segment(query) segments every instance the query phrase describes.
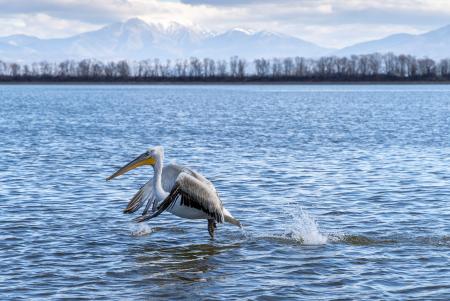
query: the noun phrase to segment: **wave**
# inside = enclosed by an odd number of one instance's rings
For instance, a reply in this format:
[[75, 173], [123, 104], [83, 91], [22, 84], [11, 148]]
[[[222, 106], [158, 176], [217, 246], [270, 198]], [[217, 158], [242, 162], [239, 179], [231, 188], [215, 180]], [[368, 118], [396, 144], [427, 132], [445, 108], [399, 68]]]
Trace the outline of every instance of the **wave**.
[[[283, 212], [284, 218], [287, 222], [284, 226], [284, 232], [280, 234], [267, 233], [255, 233], [244, 228], [240, 234], [233, 232], [234, 239], [237, 240], [244, 238], [244, 240], [270, 240], [275, 242], [292, 244], [311, 245], [342, 244], [347, 244], [357, 246], [364, 246], [394, 244], [428, 245], [437, 246], [450, 247], [450, 235], [438, 236], [414, 236], [402, 234], [387, 236], [368, 236], [360, 234], [348, 233], [328, 233], [321, 230], [316, 219], [300, 206], [297, 206]], [[161, 231], [165, 228], [157, 227], [150, 227], [146, 222], [132, 225], [131, 230], [131, 236], [145, 236], [155, 232]], [[165, 231], [185, 232], [185, 229], [175, 228], [165, 229]]]
[[[283, 243], [292, 243], [304, 245], [346, 244], [357, 246], [384, 245], [389, 244], [401, 244], [424, 245], [430, 245], [440, 247], [450, 247], [450, 235], [441, 236], [437, 235], [421, 236], [414, 236], [402, 234], [387, 236], [368, 236], [360, 234], [346, 233], [328, 233], [321, 230], [316, 219], [307, 212], [302, 207], [298, 206], [284, 213], [289, 216], [289, 221], [285, 226], [284, 234], [257, 235], [253, 238], [266, 239]], [[245, 235], [250, 238], [250, 232]]]
[[370, 245], [383, 244], [388, 244], [395, 243], [399, 242], [395, 239], [391, 238], [372, 238], [367, 236], [355, 234], [344, 234], [334, 233], [332, 234], [328, 234], [329, 241], [333, 243], [343, 243], [358, 246]]

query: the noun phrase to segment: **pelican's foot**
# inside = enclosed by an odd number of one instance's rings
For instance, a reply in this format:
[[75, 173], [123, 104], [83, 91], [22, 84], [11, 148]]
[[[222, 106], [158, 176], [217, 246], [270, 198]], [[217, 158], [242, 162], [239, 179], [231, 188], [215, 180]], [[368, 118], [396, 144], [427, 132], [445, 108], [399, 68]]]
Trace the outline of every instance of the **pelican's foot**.
[[217, 227], [217, 225], [215, 221], [211, 219], [208, 219], [208, 231], [210, 235], [211, 239], [214, 239], [214, 234], [215, 230]]

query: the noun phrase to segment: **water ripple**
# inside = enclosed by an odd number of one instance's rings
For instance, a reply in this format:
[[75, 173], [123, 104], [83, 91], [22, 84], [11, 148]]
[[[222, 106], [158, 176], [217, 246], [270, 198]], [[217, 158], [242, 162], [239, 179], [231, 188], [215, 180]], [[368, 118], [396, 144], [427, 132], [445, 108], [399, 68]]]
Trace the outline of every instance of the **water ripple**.
[[[2, 300], [58, 299], [135, 300], [159, 299], [182, 300], [216, 299], [275, 300], [323, 299], [446, 300], [449, 291], [450, 265], [450, 214], [448, 210], [450, 199], [450, 93], [447, 86], [158, 86], [33, 86], [0, 86], [0, 166], [0, 295]], [[113, 182], [103, 180], [116, 169], [151, 145], [164, 144], [168, 162], [178, 162], [199, 170], [214, 182], [226, 206], [244, 225], [243, 231], [229, 225], [219, 225], [216, 240], [210, 241], [205, 221], [188, 221], [164, 214], [144, 225], [135, 225], [122, 211], [128, 200], [152, 173], [151, 169], [141, 168]]]

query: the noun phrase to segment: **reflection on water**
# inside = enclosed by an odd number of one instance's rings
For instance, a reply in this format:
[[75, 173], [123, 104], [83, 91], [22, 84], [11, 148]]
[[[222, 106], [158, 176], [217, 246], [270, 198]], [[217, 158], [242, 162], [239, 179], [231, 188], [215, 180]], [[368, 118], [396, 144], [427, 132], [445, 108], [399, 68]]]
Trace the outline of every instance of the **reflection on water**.
[[[311, 300], [322, 299], [445, 300], [450, 290], [450, 214], [448, 210], [450, 199], [450, 89], [445, 86], [94, 86], [1, 86], [0, 91], [0, 260], [0, 300], [61, 299], [131, 300], [248, 300]], [[242, 230], [230, 225], [219, 225], [215, 240], [210, 240], [205, 221], [188, 221], [164, 213], [147, 224], [135, 225], [122, 211], [128, 200], [152, 174], [151, 168], [138, 169], [113, 182], [104, 182], [105, 177], [148, 147], [157, 144], [165, 145], [167, 163], [175, 161], [201, 171], [214, 182], [226, 206], [245, 226]]]
[[209, 280], [205, 277], [205, 273], [213, 271], [218, 268], [219, 263], [214, 260], [216, 256], [233, 249], [241, 247], [238, 243], [234, 244], [228, 245], [199, 244], [162, 248], [155, 249], [150, 245], [142, 249], [130, 251], [135, 255], [137, 264], [140, 268], [144, 269], [150, 279], [163, 280], [167, 281], [174, 280], [178, 280], [190, 282], [201, 282]]

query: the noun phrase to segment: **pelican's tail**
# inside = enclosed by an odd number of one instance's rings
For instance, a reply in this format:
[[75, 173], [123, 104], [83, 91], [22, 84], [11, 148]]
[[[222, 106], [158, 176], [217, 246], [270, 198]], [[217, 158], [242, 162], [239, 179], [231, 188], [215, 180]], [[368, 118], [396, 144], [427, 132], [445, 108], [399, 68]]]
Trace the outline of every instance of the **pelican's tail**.
[[227, 209], [223, 208], [223, 210], [224, 218], [225, 222], [238, 226], [240, 228], [242, 228], [242, 226], [240, 222], [232, 216], [230, 212]]

